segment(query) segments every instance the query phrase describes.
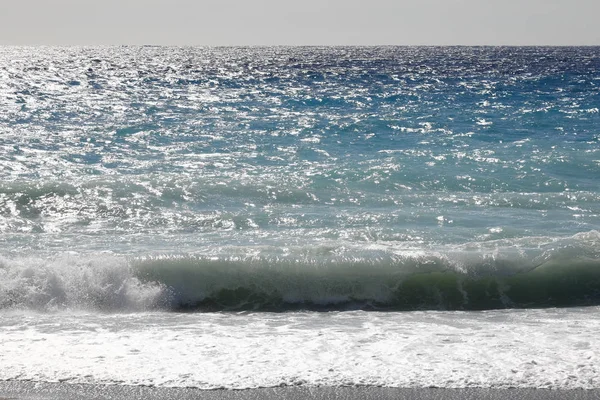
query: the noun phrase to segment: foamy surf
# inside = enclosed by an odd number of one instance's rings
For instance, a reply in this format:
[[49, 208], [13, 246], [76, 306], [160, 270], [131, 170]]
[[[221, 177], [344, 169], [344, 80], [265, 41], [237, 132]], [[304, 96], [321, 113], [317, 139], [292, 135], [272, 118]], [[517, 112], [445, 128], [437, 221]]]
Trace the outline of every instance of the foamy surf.
[[478, 312], [441, 312], [377, 313], [360, 311], [319, 313], [303, 312], [269, 313], [184, 313], [99, 314], [77, 313], [60, 314], [2, 313], [1, 357], [0, 380], [59, 382], [74, 384], [130, 385], [160, 387], [188, 387], [204, 389], [240, 389], [289, 386], [371, 386], [429, 388], [496, 388], [594, 389], [598, 387], [598, 366], [600, 350], [596, 334], [600, 328], [599, 308], [576, 309], [501, 310]]

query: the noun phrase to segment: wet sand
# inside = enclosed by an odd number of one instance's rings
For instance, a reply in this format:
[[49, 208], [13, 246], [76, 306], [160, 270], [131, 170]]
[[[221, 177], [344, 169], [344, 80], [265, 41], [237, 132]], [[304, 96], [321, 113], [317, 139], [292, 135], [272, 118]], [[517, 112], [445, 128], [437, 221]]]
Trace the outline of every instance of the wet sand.
[[444, 399], [461, 400], [479, 399], [500, 400], [518, 399], [531, 400], [577, 400], [600, 399], [600, 389], [588, 390], [510, 389], [490, 389], [480, 388], [458, 389], [428, 388], [388, 388], [364, 386], [360, 387], [287, 387], [251, 389], [243, 390], [203, 390], [191, 388], [175, 388], [111, 385], [52, 383], [45, 383], [22, 381], [0, 381], [0, 400], [17, 399], [62, 400], [88, 399], [135, 400], [175, 399], [240, 400], [244, 399], [269, 400], [290, 399], [294, 400], [309, 399], [348, 399], [381, 400], [385, 399], [438, 400]]

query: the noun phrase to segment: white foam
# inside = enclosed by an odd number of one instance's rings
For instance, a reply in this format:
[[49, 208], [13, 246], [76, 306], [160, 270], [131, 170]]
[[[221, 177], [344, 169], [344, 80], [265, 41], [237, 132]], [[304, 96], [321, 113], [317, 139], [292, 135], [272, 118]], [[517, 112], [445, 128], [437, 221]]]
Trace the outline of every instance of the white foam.
[[524, 387], [567, 389], [600, 387], [600, 341], [597, 334], [600, 328], [600, 308], [478, 312], [340, 313], [174, 314], [170, 313], [93, 315], [44, 315], [2, 314], [0, 318], [0, 353], [2, 357], [1, 379], [74, 382], [210, 388], [244, 388], [300, 384], [315, 385], [377, 385], [395, 387]]
[[31, 309], [41, 311], [49, 311], [68, 308], [107, 311], [117, 310], [122, 311], [144, 310], [158, 306], [167, 298], [165, 294], [166, 288], [156, 283], [142, 283], [133, 275], [126, 258], [113, 256], [106, 254], [97, 254], [93, 256], [84, 256], [66, 253], [60, 256], [48, 258], [27, 257], [23, 258], [0, 258], [0, 309]]

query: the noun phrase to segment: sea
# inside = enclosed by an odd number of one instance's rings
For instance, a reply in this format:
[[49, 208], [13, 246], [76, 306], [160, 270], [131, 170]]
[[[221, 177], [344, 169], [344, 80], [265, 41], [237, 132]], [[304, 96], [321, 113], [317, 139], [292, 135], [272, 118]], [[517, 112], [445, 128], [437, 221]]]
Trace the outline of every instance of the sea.
[[0, 46], [0, 381], [227, 389], [291, 386], [371, 386], [386, 387], [599, 389], [600, 381], [600, 47], [18, 47]]

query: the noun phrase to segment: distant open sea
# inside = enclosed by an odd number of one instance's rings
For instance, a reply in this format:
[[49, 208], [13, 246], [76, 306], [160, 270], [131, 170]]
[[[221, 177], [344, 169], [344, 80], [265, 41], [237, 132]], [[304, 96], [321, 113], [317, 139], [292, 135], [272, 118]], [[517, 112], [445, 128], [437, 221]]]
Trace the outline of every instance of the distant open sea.
[[147, 47], [0, 47], [0, 380], [233, 389], [282, 386], [342, 386], [600, 389], [600, 47], [242, 47], [238, 48]]

